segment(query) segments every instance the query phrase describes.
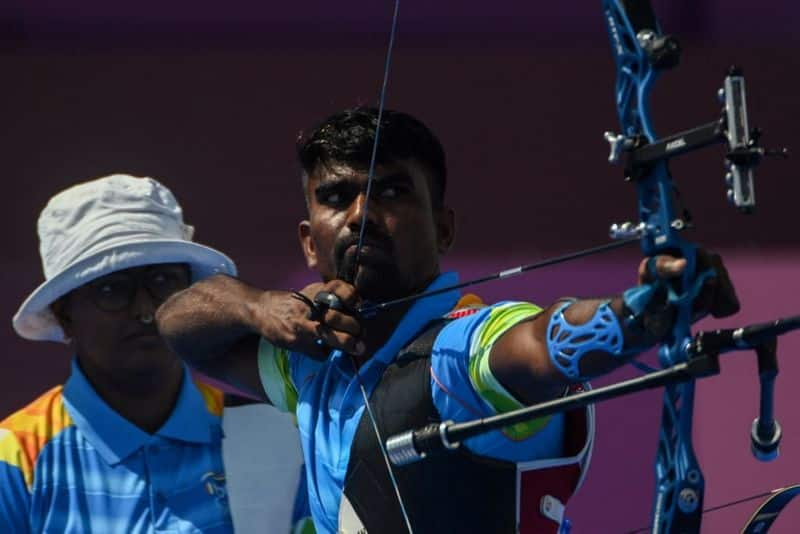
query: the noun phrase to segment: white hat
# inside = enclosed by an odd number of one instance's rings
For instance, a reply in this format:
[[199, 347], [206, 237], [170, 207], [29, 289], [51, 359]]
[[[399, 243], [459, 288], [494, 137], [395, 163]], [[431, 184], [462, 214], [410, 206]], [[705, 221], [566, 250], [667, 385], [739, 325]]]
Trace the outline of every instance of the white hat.
[[173, 195], [166, 187], [152, 179], [116, 174], [73, 186], [52, 197], [38, 219], [38, 230], [45, 281], [23, 302], [13, 319], [14, 330], [22, 337], [33, 340], [65, 341], [64, 333], [49, 307], [54, 301], [71, 291], [93, 280], [113, 272], [143, 265], [163, 263], [187, 263], [190, 267], [193, 282], [218, 273], [236, 275], [235, 263], [225, 255], [211, 248], [191, 242], [194, 228], [183, 223], [182, 209]]

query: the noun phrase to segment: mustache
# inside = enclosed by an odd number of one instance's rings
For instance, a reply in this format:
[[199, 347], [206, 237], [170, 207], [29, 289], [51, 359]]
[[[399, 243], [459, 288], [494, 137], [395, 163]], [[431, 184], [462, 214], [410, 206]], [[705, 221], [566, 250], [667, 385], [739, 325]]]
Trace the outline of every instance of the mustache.
[[[351, 259], [346, 257], [347, 249], [358, 246], [359, 238], [358, 234], [354, 234], [340, 240], [335, 246], [334, 251], [337, 267], [338, 265], [338, 278], [346, 281], [352, 283], [353, 271], [355, 256]], [[380, 249], [389, 253], [393, 253], [393, 244], [391, 239], [387, 236], [374, 231], [366, 231], [364, 237], [362, 247], [370, 247]]]

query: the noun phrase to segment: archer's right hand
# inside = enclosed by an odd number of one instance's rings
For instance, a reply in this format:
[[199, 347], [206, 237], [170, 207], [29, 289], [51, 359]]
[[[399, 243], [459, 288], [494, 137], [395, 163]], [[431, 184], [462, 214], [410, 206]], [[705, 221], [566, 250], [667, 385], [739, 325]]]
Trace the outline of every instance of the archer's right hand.
[[308, 303], [289, 292], [283, 291], [266, 291], [260, 300], [256, 313], [259, 318], [260, 334], [275, 345], [319, 359], [325, 359], [333, 348], [358, 356], [364, 353], [363, 331], [356, 311], [360, 301], [353, 286], [340, 280], [333, 280], [326, 283], [316, 283], [306, 286], [300, 292], [312, 302], [321, 291], [337, 295], [343, 309], [336, 310], [330, 307], [320, 318], [313, 317], [312, 310]]

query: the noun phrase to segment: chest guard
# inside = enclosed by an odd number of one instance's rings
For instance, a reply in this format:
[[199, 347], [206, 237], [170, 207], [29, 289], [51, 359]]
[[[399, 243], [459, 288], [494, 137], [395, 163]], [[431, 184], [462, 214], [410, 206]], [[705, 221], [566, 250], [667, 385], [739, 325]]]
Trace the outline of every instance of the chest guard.
[[[463, 447], [452, 454], [432, 457], [423, 462], [393, 468], [414, 532], [424, 533], [461, 532], [516, 533], [516, 464], [475, 456]], [[386, 370], [372, 394], [370, 402], [381, 436], [389, 436], [409, 429], [442, 421], [432, 401], [430, 366], [431, 353], [434, 340], [447, 321], [443, 319], [433, 323], [418, 337], [403, 349]], [[361, 418], [353, 442], [344, 488], [344, 506], [350, 506], [361, 524], [356, 528], [342, 528], [348, 534], [352, 532], [408, 534], [369, 415], [365, 412]]]
[[[565, 413], [564, 457], [517, 464], [475, 455], [463, 446], [447, 455], [433, 456], [424, 461], [392, 468], [415, 534], [448, 533], [537, 534], [558, 532], [563, 516], [563, 505], [579, 485], [590, 457], [594, 432], [592, 407]], [[364, 411], [353, 441], [340, 512], [340, 534], [407, 534], [405, 523], [369, 415]], [[414, 340], [401, 350], [397, 357], [387, 368], [371, 396], [370, 404], [381, 436], [387, 437], [407, 430], [442, 421], [433, 402], [431, 388], [431, 354], [434, 341], [441, 330], [455, 316], [433, 322]]]

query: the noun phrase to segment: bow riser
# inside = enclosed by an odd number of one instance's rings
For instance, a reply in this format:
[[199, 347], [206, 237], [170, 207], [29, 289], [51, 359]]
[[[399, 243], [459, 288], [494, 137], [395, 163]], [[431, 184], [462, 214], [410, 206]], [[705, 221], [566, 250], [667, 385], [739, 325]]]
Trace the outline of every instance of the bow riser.
[[[676, 63], [675, 56], [665, 61], [655, 48], [672, 46], [676, 54], [678, 49], [674, 41], [662, 35], [648, 3], [617, 0], [604, 0], [605, 18], [617, 67], [616, 100], [622, 133], [622, 149], [629, 150], [657, 141], [650, 118], [649, 101], [650, 92], [661, 70]], [[648, 257], [666, 253], [686, 258], [687, 262], [678, 291], [670, 289], [670, 299], [676, 310], [675, 326], [667, 340], [659, 349], [659, 361], [664, 368], [687, 360], [685, 349], [691, 339], [692, 299], [694, 295], [696, 246], [681, 237], [680, 232], [687, 224], [677, 216], [673, 200], [674, 185], [665, 159], [643, 166], [626, 169], [626, 177], [637, 184], [639, 222], [634, 229], [640, 236], [642, 252]], [[693, 449], [691, 436], [694, 395], [694, 381], [668, 387], [665, 391], [656, 463], [656, 494], [653, 512], [653, 533], [699, 532], [704, 486], [704, 480]]]

